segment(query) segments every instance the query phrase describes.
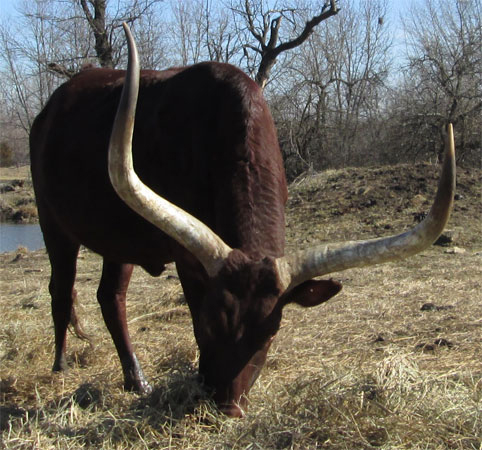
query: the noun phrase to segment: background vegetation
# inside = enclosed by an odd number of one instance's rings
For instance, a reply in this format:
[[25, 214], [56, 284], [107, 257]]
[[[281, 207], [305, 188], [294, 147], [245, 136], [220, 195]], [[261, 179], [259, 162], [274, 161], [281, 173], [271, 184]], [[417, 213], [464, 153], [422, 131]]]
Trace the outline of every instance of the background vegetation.
[[157, 69], [209, 60], [229, 62], [240, 66], [264, 87], [277, 124], [288, 175], [292, 179], [306, 170], [421, 160], [437, 161], [441, 149], [443, 125], [450, 121], [455, 125], [459, 164], [479, 165], [481, 153], [482, 63], [482, 28], [480, 0], [416, 0], [405, 2], [399, 19], [390, 10], [395, 4], [386, 0], [295, 1], [291, 0], [18, 0], [18, 13], [0, 23], [0, 140], [2, 151], [0, 163], [25, 162], [27, 158], [27, 137], [32, 121], [57, 86], [87, 65], [125, 67], [125, 42], [120, 26], [122, 21], [130, 22], [140, 49], [143, 67]]

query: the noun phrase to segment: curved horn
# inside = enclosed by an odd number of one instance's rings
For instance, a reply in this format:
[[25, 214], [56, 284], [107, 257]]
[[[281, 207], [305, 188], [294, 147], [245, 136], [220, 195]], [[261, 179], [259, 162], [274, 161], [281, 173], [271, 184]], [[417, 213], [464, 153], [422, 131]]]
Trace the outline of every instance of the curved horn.
[[132, 140], [135, 117], [135, 112], [138, 94], [140, 73], [137, 49], [135, 43], [128, 26], [123, 24], [128, 44], [129, 57], [126, 78], [114, 123], [109, 145], [109, 156], [108, 167], [111, 183], [122, 200], [135, 211], [172, 238], [193, 254], [201, 263], [210, 276], [216, 275], [222, 262], [232, 249], [218, 236], [204, 224], [190, 214], [161, 197], [144, 184], [138, 177], [133, 168], [132, 151]]
[[449, 218], [452, 207], [455, 188], [455, 150], [452, 124], [448, 124], [445, 144], [445, 155], [440, 179], [434, 203], [427, 217], [419, 224], [407, 232], [394, 236], [362, 241], [347, 242], [340, 244], [332, 244], [319, 246], [277, 259], [280, 279], [287, 291], [311, 278], [351, 268], [377, 264], [402, 259], [415, 254], [429, 247], [441, 234]]

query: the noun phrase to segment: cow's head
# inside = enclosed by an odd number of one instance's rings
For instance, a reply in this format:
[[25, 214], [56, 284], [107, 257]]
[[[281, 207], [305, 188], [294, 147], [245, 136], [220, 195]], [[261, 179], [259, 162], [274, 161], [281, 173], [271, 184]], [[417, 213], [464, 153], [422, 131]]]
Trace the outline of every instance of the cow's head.
[[252, 260], [239, 250], [232, 250], [226, 258], [219, 272], [209, 280], [209, 285], [203, 298], [191, 308], [196, 339], [200, 350], [199, 371], [206, 385], [214, 389], [214, 398], [220, 409], [231, 416], [241, 416], [246, 405], [246, 395], [258, 376], [265, 362], [268, 350], [280, 326], [283, 306], [290, 302], [295, 302], [304, 306], [315, 306], [329, 299], [341, 289], [341, 285], [334, 281], [309, 281], [301, 285], [289, 295], [284, 295], [284, 288], [279, 278], [276, 260], [268, 257], [261, 260]]
[[214, 397], [221, 409], [231, 416], [241, 416], [248, 392], [265, 361], [268, 349], [280, 325], [282, 310], [287, 303], [294, 302], [306, 307], [315, 306], [329, 299], [341, 289], [341, 284], [331, 280], [313, 280], [313, 278], [342, 270], [401, 259], [419, 252], [433, 243], [442, 231], [449, 217], [455, 186], [455, 161], [452, 129], [449, 125], [446, 143], [446, 155], [434, 204], [425, 220], [406, 233], [378, 239], [323, 245], [278, 258], [266, 257], [260, 260], [252, 260], [240, 250], [230, 248], [220, 237], [196, 218], [159, 196], [142, 183], [133, 170], [131, 145], [139, 81], [139, 68], [136, 48], [127, 26], [125, 26], [129, 47], [129, 67], [111, 137], [109, 152], [109, 172], [112, 183], [119, 196], [133, 209], [188, 250], [204, 268], [205, 288], [201, 300], [190, 306], [192, 313], [196, 339], [200, 349], [200, 373], [206, 382], [214, 391]]

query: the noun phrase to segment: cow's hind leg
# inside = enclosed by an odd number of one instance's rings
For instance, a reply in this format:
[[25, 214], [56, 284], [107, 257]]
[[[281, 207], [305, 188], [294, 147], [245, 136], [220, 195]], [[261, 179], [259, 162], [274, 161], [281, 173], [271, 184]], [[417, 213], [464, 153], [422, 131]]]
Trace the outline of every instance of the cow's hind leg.
[[104, 320], [113, 340], [121, 362], [124, 376], [124, 389], [135, 391], [142, 393], [150, 393], [152, 389], [146, 380], [133, 349], [128, 331], [126, 319], [126, 294], [131, 275], [133, 270], [133, 266], [129, 264], [120, 264], [109, 262], [104, 260], [102, 276], [97, 295], [101, 308]]
[[78, 244], [72, 242], [60, 233], [53, 235], [44, 232], [44, 239], [49, 255], [51, 266], [51, 277], [49, 285], [49, 289], [51, 297], [51, 305], [55, 334], [55, 356], [53, 370], [58, 371], [65, 370], [67, 366], [65, 354], [66, 346], [66, 334], [69, 323], [73, 323], [75, 329], [79, 337], [85, 337], [79, 327], [77, 317], [75, 313], [74, 305], [77, 294], [74, 288], [75, 277], [76, 273], [76, 262], [79, 248]]

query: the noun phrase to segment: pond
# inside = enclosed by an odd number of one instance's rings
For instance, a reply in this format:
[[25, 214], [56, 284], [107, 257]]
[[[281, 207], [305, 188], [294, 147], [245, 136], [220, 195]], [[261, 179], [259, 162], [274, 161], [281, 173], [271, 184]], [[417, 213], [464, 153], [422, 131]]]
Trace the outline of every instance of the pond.
[[20, 224], [0, 223], [0, 253], [12, 251], [16, 250], [20, 246], [28, 248], [31, 251], [45, 247], [45, 246], [39, 224]]

